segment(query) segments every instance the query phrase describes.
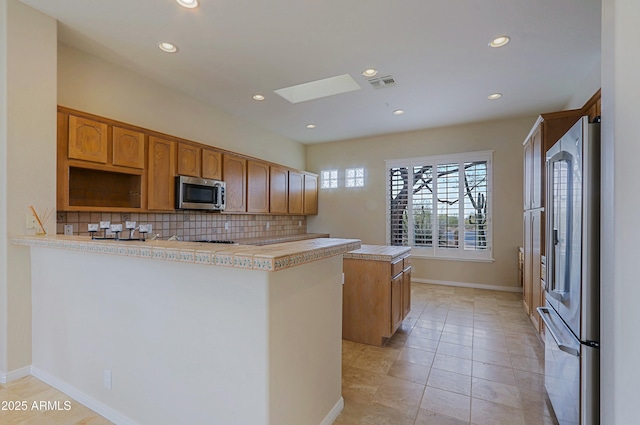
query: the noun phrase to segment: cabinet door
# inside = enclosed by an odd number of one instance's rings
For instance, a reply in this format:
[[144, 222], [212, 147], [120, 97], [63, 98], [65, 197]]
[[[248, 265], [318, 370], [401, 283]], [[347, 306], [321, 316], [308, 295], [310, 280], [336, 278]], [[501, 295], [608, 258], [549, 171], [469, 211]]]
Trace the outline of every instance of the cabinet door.
[[390, 336], [397, 330], [401, 323], [403, 319], [402, 315], [403, 313], [402, 297], [403, 283], [403, 274], [401, 273], [391, 279], [391, 311], [390, 332]]
[[175, 209], [174, 192], [175, 178], [175, 142], [152, 137], [150, 137], [149, 142], [148, 186], [148, 209], [153, 210], [172, 211]]
[[304, 174], [302, 173], [290, 170], [289, 173], [289, 202], [288, 209], [290, 214], [304, 214], [303, 204], [304, 194]]
[[270, 212], [280, 214], [288, 214], [288, 184], [289, 178], [287, 169], [282, 167], [272, 165], [270, 168]]
[[540, 124], [533, 134], [531, 140], [532, 150], [531, 201], [531, 208], [539, 208], [543, 207], [544, 185], [544, 168], [545, 164], [544, 157], [542, 135], [542, 127]]
[[112, 157], [113, 165], [135, 168], [140, 169], [144, 169], [145, 139], [144, 133], [134, 131], [114, 126], [112, 130], [112, 144], [113, 150]]
[[404, 319], [408, 315], [411, 308], [411, 268], [410, 266], [403, 271], [402, 292], [402, 300], [403, 309], [402, 318]]
[[246, 212], [246, 175], [247, 161], [243, 158], [238, 157], [231, 155], [223, 154], [223, 179], [226, 183], [226, 204], [225, 211], [232, 212]]
[[247, 164], [248, 190], [247, 188], [247, 211], [255, 213], [269, 213], [269, 165], [265, 163], [257, 161], [249, 160]]
[[541, 306], [541, 301], [542, 297], [541, 290], [541, 242], [542, 220], [542, 214], [540, 210], [531, 212], [531, 294], [530, 317], [534, 325], [539, 332], [540, 328], [540, 318], [536, 308]]
[[304, 204], [303, 211], [305, 215], [314, 215], [318, 214], [318, 177], [314, 175], [306, 174], [304, 176]]
[[532, 139], [528, 139], [524, 146], [524, 163], [523, 186], [523, 204], [524, 210], [532, 209], [532, 202], [533, 158], [533, 148]]
[[68, 158], [107, 164], [108, 125], [106, 124], [80, 117], [69, 115], [69, 143]]
[[524, 243], [524, 254], [523, 277], [523, 302], [525, 310], [528, 316], [530, 314], [531, 300], [531, 296], [533, 280], [532, 271], [533, 273], [532, 262], [533, 258], [532, 253], [532, 224], [531, 222], [532, 212], [526, 211], [524, 214], [524, 226], [523, 224], [524, 233], [523, 237]]
[[200, 177], [201, 161], [201, 148], [199, 147], [183, 143], [178, 143], [178, 152], [177, 157], [178, 163], [178, 167], [177, 171], [178, 175], [197, 177]]
[[222, 180], [222, 156], [220, 152], [210, 149], [203, 148], [202, 153], [202, 177], [207, 179]]

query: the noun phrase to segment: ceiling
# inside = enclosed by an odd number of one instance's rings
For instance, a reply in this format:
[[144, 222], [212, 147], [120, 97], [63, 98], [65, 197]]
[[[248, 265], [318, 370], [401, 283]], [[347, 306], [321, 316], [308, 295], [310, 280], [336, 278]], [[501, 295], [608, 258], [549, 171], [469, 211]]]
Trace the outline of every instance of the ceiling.
[[[60, 41], [115, 63], [288, 138], [303, 143], [316, 143], [534, 114], [561, 109], [580, 86], [599, 67], [601, 0], [201, 0], [198, 9], [185, 9], [172, 0], [20, 0], [58, 20]], [[294, 104], [275, 94], [273, 90], [348, 73], [362, 89]], [[375, 90], [361, 73], [368, 67], [378, 68], [379, 76], [392, 75], [396, 84]], [[489, 48], [488, 43], [499, 35], [509, 35], [512, 42], [501, 48]], [[179, 52], [167, 55], [156, 46], [166, 40], [178, 45]], [[487, 100], [488, 95], [497, 92], [504, 94], [500, 100]], [[263, 102], [251, 99], [256, 92], [265, 96]], [[404, 109], [404, 115], [392, 115], [395, 109]], [[318, 127], [309, 131], [305, 126], [311, 122]]]

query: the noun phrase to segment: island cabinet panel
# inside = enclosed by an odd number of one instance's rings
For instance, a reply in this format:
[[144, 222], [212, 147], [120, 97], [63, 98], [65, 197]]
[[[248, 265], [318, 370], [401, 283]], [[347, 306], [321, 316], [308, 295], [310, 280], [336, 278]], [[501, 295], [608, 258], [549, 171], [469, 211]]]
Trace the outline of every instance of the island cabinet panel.
[[112, 129], [112, 148], [113, 152], [112, 159], [113, 165], [128, 167], [139, 169], [144, 169], [145, 159], [145, 137], [144, 133], [115, 126]]
[[304, 204], [303, 211], [305, 215], [314, 215], [318, 214], [318, 176], [305, 173], [304, 176]]
[[289, 180], [288, 171], [286, 168], [272, 165], [270, 167], [270, 187], [269, 196], [270, 200], [269, 205], [270, 212], [276, 214], [288, 214], [288, 197], [289, 199], [288, 186]]
[[226, 203], [225, 212], [247, 212], [246, 198], [247, 166], [247, 160], [239, 156], [223, 154], [223, 179], [226, 184], [225, 195], [226, 193]]
[[247, 192], [247, 211], [254, 213], [269, 213], [269, 164], [259, 161], [249, 160], [247, 163], [247, 177], [248, 181]]
[[220, 180], [222, 180], [222, 154], [219, 152], [212, 149], [202, 148], [202, 178]]
[[201, 162], [202, 150], [200, 147], [180, 142], [178, 143], [177, 162], [178, 167], [177, 170], [178, 175], [196, 177], [201, 177]]
[[290, 214], [304, 214], [304, 173], [291, 170], [289, 172], [289, 201], [288, 210]]
[[408, 259], [410, 254], [404, 253], [388, 255], [379, 255], [379, 251], [390, 250], [397, 250], [399, 247], [383, 247], [363, 245], [361, 249], [345, 254], [343, 261], [344, 282], [343, 289], [343, 339], [377, 346], [381, 346], [393, 335], [409, 312], [411, 299], [410, 295], [411, 287], [411, 267]]
[[402, 294], [403, 290], [403, 275], [401, 273], [391, 279], [391, 319], [389, 322], [390, 327], [388, 333], [390, 337], [400, 325], [403, 319], [403, 306], [402, 304], [403, 298]]
[[175, 163], [176, 159], [175, 146], [175, 142], [154, 137], [150, 137], [149, 142], [148, 184], [148, 210], [173, 211], [175, 208], [174, 191], [175, 179]]
[[68, 158], [93, 162], [103, 164], [107, 164], [108, 154], [108, 125], [97, 121], [72, 115], [69, 115], [69, 129]]
[[411, 307], [411, 273], [412, 269], [410, 265], [410, 257], [406, 257], [404, 260], [404, 265], [402, 285], [402, 302], [403, 318], [409, 314]]

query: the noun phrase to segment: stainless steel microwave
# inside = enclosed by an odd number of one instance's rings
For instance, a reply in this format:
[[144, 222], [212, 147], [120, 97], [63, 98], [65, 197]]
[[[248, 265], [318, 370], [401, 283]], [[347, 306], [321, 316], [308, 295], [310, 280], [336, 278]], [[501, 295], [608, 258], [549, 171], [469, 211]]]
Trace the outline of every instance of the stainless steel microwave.
[[225, 182], [217, 180], [199, 178], [183, 176], [176, 177], [175, 196], [177, 209], [189, 209], [219, 211], [223, 211], [225, 207]]

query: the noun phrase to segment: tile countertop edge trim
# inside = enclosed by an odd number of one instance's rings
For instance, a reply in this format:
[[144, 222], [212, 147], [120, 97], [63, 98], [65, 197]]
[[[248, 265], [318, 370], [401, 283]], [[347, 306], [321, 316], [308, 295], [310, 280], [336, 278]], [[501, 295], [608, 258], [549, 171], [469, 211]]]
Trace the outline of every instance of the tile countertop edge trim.
[[[118, 243], [114, 241], [105, 242], [88, 239], [82, 240], [75, 238], [64, 239], [53, 237], [31, 236], [15, 236], [9, 238], [11, 244], [33, 247], [63, 249], [83, 252], [115, 255], [175, 262], [238, 268], [265, 271], [277, 271], [339, 255], [361, 248], [361, 241], [356, 239], [327, 238], [327, 246], [320, 247], [316, 246], [307, 247], [301, 246], [299, 251], [284, 256], [272, 256], [257, 249], [257, 253], [240, 252], [236, 255], [225, 252], [217, 253], [204, 247], [188, 248], [165, 247], [148, 245], [144, 246], [135, 245], [130, 242]], [[294, 247], [296, 243], [304, 245], [307, 240], [283, 243]]]
[[375, 261], [381, 261], [386, 262], [405, 257], [411, 254], [411, 248], [407, 247], [406, 249], [402, 249], [397, 253], [392, 254], [368, 253], [362, 253], [349, 252], [343, 255], [343, 259], [353, 259]]

